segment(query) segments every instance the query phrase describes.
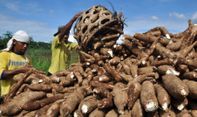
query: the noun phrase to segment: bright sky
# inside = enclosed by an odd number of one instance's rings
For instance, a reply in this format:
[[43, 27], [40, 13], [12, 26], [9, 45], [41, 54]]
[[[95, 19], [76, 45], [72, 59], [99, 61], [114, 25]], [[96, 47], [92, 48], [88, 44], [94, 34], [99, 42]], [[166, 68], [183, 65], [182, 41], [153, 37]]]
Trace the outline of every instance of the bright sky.
[[124, 16], [126, 19], [125, 23], [128, 25], [124, 29], [124, 33], [132, 35], [137, 32], [140, 33], [145, 32], [152, 28], [159, 26], [164, 26], [172, 33], [176, 33], [184, 31], [188, 26], [187, 20], [192, 19], [193, 23], [197, 23], [197, 0], [0, 0], [0, 36], [7, 31], [14, 32], [18, 30], [24, 30], [28, 32], [32, 36], [35, 41], [49, 42], [53, 39], [53, 34], [56, 32], [58, 27], [67, 23], [77, 12], [86, 10], [95, 5], [102, 5], [112, 10], [110, 3], [113, 4], [114, 9], [118, 12], [123, 12]]

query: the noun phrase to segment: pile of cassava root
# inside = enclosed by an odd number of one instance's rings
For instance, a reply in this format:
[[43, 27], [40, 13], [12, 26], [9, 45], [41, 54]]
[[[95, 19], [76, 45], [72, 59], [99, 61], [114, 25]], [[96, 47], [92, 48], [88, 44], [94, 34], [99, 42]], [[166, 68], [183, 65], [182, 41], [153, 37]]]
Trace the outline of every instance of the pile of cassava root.
[[[144, 33], [137, 33], [132, 36], [128, 35], [123, 35], [123, 43], [119, 45], [113, 42], [117, 40], [117, 35], [121, 34], [121, 29], [113, 28], [114, 25], [109, 25], [102, 26], [102, 29], [105, 29], [101, 36], [98, 32], [96, 36], [91, 36], [92, 39], [88, 39], [90, 43], [84, 41], [88, 46], [88, 48], [83, 48], [79, 51], [80, 55], [80, 63], [73, 64], [68, 70], [65, 70], [48, 77], [41, 72], [36, 70], [29, 71], [28, 73], [20, 75], [15, 79], [19, 81], [13, 85], [9, 93], [5, 98], [5, 102], [0, 107], [1, 116], [34, 117], [91, 117], [175, 117], [197, 117], [197, 55], [196, 51], [197, 41], [197, 26], [190, 21], [187, 29], [183, 32], [176, 34], [169, 33], [164, 27], [156, 27]], [[99, 45], [98, 39], [94, 41], [92, 37], [97, 38], [102, 38]]]

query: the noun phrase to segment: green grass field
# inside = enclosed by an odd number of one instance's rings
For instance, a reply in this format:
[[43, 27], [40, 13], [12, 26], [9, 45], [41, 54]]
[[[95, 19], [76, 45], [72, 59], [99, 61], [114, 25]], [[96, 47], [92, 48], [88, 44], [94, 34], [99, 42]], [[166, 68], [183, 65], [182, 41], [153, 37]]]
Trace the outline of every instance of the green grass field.
[[[43, 71], [47, 73], [48, 69], [50, 65], [51, 59], [51, 50], [49, 49], [37, 48], [39, 49], [34, 48], [30, 48], [27, 53], [28, 59], [29, 57], [33, 66], [34, 67], [39, 70]], [[78, 55], [76, 51], [72, 51], [71, 58], [69, 62], [69, 65], [73, 63], [78, 62]]]
[[50, 65], [51, 59], [51, 50], [49, 49], [38, 48], [40, 49], [32, 48], [31, 48], [27, 51], [27, 55], [29, 59], [30, 59], [33, 66], [34, 67], [39, 70], [41, 70], [45, 72], [47, 72], [48, 69]]

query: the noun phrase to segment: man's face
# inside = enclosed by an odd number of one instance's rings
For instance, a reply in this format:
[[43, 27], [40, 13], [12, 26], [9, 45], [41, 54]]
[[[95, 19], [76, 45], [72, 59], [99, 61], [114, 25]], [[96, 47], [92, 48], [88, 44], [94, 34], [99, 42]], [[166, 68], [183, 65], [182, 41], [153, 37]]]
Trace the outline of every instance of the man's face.
[[24, 55], [27, 49], [28, 45], [28, 43], [17, 41], [15, 39], [14, 44], [14, 52], [20, 55]]
[[64, 43], [67, 43], [68, 41], [68, 36], [66, 34], [63, 38]]

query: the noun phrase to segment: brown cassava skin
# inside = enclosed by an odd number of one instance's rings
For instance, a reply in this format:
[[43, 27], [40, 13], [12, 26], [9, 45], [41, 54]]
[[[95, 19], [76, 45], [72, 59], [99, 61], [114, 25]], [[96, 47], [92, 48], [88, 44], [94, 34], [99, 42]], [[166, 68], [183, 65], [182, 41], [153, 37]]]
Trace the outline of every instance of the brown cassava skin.
[[20, 113], [15, 116], [16, 117], [22, 117], [26, 114], [30, 112], [23, 110], [20, 112]]
[[130, 66], [122, 62], [121, 63], [123, 68], [126, 74], [131, 75], [133, 76], [130, 71], [131, 71], [131, 70]]
[[189, 69], [187, 65], [183, 64], [179, 64], [176, 69], [178, 71], [181, 73], [185, 73], [189, 72]]
[[189, 90], [189, 97], [193, 99], [197, 99], [197, 81], [187, 80], [183, 80], [186, 85], [188, 86]]
[[114, 103], [118, 110], [119, 114], [122, 114], [124, 111], [124, 109], [128, 102], [128, 95], [126, 90], [125, 89], [125, 85], [124, 84], [119, 82], [120, 83], [116, 83], [113, 89], [112, 94], [114, 96], [113, 101], [114, 99]]
[[51, 105], [50, 103], [49, 105], [47, 105], [43, 107], [36, 111], [36, 113], [35, 117], [46, 117], [46, 113], [49, 108]]
[[79, 104], [77, 109], [73, 112], [73, 116], [76, 117], [82, 117], [86, 114], [82, 113], [81, 109], [82, 105], [85, 101], [85, 100], [90, 99], [94, 96], [88, 96], [84, 98]]
[[[128, 58], [126, 59], [121, 63], [125, 63], [123, 64], [129, 67], [129, 68], [127, 72], [131, 72], [129, 74], [133, 75], [131, 76], [135, 78], [136, 76], [137, 78], [138, 72], [138, 66], [136, 61], [138, 61], [133, 59]], [[124, 67], [124, 66], [123, 65], [123, 67]]]
[[33, 69], [32, 69], [26, 73], [23, 78], [22, 78], [16, 83], [12, 85], [9, 92], [4, 99], [5, 101], [10, 99], [14, 97], [16, 94], [18, 90], [19, 88], [20, 90], [20, 88], [25, 81], [28, 77], [31, 73], [32, 75]]
[[197, 110], [191, 110], [191, 113], [192, 117], [197, 117]]
[[81, 62], [87, 62], [94, 63], [95, 59], [94, 57], [89, 54], [88, 54], [83, 51], [79, 51], [80, 58]]
[[26, 103], [33, 100], [40, 99], [46, 96], [46, 93], [42, 92], [34, 91], [27, 91], [25, 92], [24, 92], [16, 96], [9, 102], [7, 102], [2, 105], [0, 105], [0, 110], [2, 111], [2, 115], [9, 115], [7, 116], [15, 115], [21, 111], [22, 110], [22, 106]]
[[99, 54], [106, 56], [110, 56], [110, 53], [109, 55], [108, 51], [112, 51], [112, 49], [110, 48], [101, 48], [99, 52], [101, 53]]
[[148, 73], [141, 75], [137, 76], [134, 80], [140, 83], [140, 85], [143, 81], [148, 80], [154, 80], [158, 78], [158, 74], [154, 72], [150, 73]]
[[90, 81], [90, 85], [93, 87], [102, 87], [106, 89], [112, 90], [114, 86], [113, 85], [112, 83], [104, 83], [97, 81]]
[[158, 66], [157, 72], [158, 70], [159, 74], [165, 75], [168, 70], [175, 70], [175, 68], [169, 65], [160, 65], [162, 66]]
[[195, 45], [196, 47], [197, 41], [194, 42], [194, 43], [189, 46], [187, 46], [179, 51], [177, 52], [177, 56], [181, 58], [185, 58], [188, 54], [194, 47]]
[[[95, 96], [91, 96], [84, 98], [84, 99], [80, 105], [82, 105], [80, 107], [80, 111], [85, 114], [87, 114], [91, 112], [95, 109], [97, 108], [97, 100]], [[87, 110], [88, 111], [84, 111], [84, 106], [88, 107]]]
[[59, 115], [60, 103], [55, 102], [55, 103], [52, 104], [48, 109], [46, 113], [46, 116], [49, 117], [57, 117]]
[[144, 67], [138, 68], [138, 74], [140, 75], [153, 72], [153, 66], [148, 66]]
[[81, 72], [75, 71], [74, 70], [74, 74], [77, 79], [79, 85], [80, 84], [81, 85], [83, 78], [81, 74], [79, 73]]
[[66, 70], [65, 70], [58, 72], [50, 76], [49, 78], [52, 79], [53, 82], [53, 77], [63, 77], [64, 75], [64, 77], [68, 75], [70, 72]]
[[113, 97], [111, 93], [110, 93], [106, 95], [108, 96], [107, 97], [102, 99], [103, 100], [99, 100], [98, 103], [98, 107], [99, 109], [103, 109], [113, 107]]
[[114, 69], [109, 65], [111, 64], [106, 63], [104, 66], [105, 69], [107, 73], [108, 73], [115, 79], [113, 80], [119, 81], [123, 80], [122, 79], [119, 73]]
[[[158, 109], [158, 102], [157, 100], [155, 91], [153, 83], [149, 81], [144, 81], [142, 84], [141, 92], [140, 94], [140, 98], [142, 105], [146, 112], [152, 112]], [[148, 107], [147, 107], [151, 102], [152, 104], [152, 105]]]
[[75, 111], [73, 114], [74, 117], [84, 117], [83, 113], [78, 109], [76, 110]]
[[[78, 63], [80, 62], [77, 63], [73, 63], [70, 68], [71, 71], [77, 71], [81, 73], [81, 74], [84, 73], [84, 70], [82, 66], [82, 63]], [[66, 71], [67, 71], [67, 70], [66, 69]]]
[[66, 100], [62, 102], [60, 106], [60, 116], [65, 117], [71, 114], [75, 109], [78, 104], [79, 104], [86, 94], [86, 90], [82, 87], [77, 89], [74, 91], [74, 92], [69, 95], [68, 95], [67, 99], [64, 99]]
[[16, 95], [18, 95], [23, 92], [26, 90], [24, 89], [27, 89], [28, 84], [22, 84], [21, 86], [16, 93]]
[[181, 39], [174, 41], [176, 42], [168, 43], [169, 44], [165, 47], [173, 51], [178, 51], [181, 47], [182, 43], [184, 39], [185, 38], [181, 38]]
[[161, 31], [157, 30], [152, 30], [150, 31], [149, 31], [146, 33], [154, 36], [156, 36], [156, 37], [161, 35]]
[[[110, 34], [112, 35], [107, 35], [102, 38], [103, 41], [113, 41], [115, 39], [113, 38], [118, 38], [119, 37], [118, 34]], [[123, 32], [122, 31], [122, 33], [123, 33]]]
[[96, 109], [90, 113], [89, 116], [90, 117], [105, 117], [105, 115], [104, 111], [97, 109]]
[[101, 82], [110, 82], [111, 80], [112, 79], [108, 76], [103, 74], [104, 75], [98, 75], [93, 78], [95, 80]]
[[35, 117], [36, 115], [36, 111], [31, 111], [26, 114], [22, 116], [24, 117]]
[[138, 66], [135, 64], [130, 64], [130, 70], [131, 74], [134, 78], [138, 76]]
[[190, 51], [187, 57], [192, 59], [197, 57], [197, 54], [194, 48], [191, 52]]
[[160, 36], [159, 41], [162, 45], [166, 45], [171, 41], [162, 37], [161, 38]]
[[[100, 55], [100, 54], [96, 52], [94, 53], [93, 54], [94, 59], [95, 57], [95, 62], [99, 63], [97, 62], [102, 61], [103, 61], [103, 58], [104, 60], [106, 56]], [[100, 43], [100, 42], [99, 41], [99, 43]], [[100, 46], [100, 45], [99, 44], [99, 46]]]
[[159, 43], [157, 43], [155, 48], [159, 53], [161, 55], [165, 58], [175, 59], [176, 57], [175, 53], [163, 46]]
[[74, 76], [74, 72], [70, 72], [72, 73], [69, 73], [66, 77], [62, 78], [60, 84], [64, 86], [64, 87], [68, 86], [73, 85], [76, 80], [75, 80]]
[[134, 105], [131, 111], [131, 116], [134, 117], [143, 117], [144, 113], [143, 115], [143, 109], [141, 105], [139, 98], [134, 104]]
[[145, 42], [149, 42], [150, 43], [155, 41], [156, 39], [157, 41], [157, 37], [154, 36], [149, 34], [144, 34], [136, 33], [134, 36], [135, 38]]
[[160, 33], [156, 35], [160, 36], [162, 36], [160, 35], [165, 36], [167, 35], [165, 34], [167, 34], [171, 35], [168, 30], [164, 27], [163, 26], [159, 26], [154, 28], [153, 28], [146, 32], [147, 34], [150, 33], [151, 33], [153, 36], [154, 33], [152, 34], [152, 31], [153, 32], [157, 32], [157, 34], [159, 30]]
[[54, 104], [53, 102], [47, 110], [46, 113], [47, 117], [55, 117], [59, 116], [60, 112], [60, 104], [65, 100], [63, 99], [59, 99], [61, 100], [57, 100]]
[[32, 90], [35, 91], [41, 91], [48, 92], [52, 90], [52, 87], [50, 85], [46, 84], [31, 84], [33, 85], [28, 85], [27, 87]]
[[159, 104], [164, 111], [166, 111], [167, 110], [169, 105], [170, 105], [170, 97], [167, 91], [159, 84], [155, 84], [154, 87], [155, 85], [156, 96], [157, 94], [157, 99], [159, 103]]
[[133, 117], [131, 115], [131, 111], [126, 110], [125, 109], [124, 114], [119, 115], [119, 117]]
[[114, 109], [113, 109], [109, 111], [108, 111], [105, 116], [106, 117], [118, 117], [118, 115]]
[[188, 110], [184, 110], [182, 111], [175, 116], [177, 117], [192, 117], [192, 116]]
[[128, 75], [124, 73], [120, 73], [120, 75], [123, 79], [123, 80], [128, 82], [134, 79], [133, 78], [131, 75]]
[[116, 44], [116, 41], [114, 40], [115, 41], [105, 42], [104, 47], [108, 47], [109, 48]]
[[93, 45], [93, 49], [95, 50], [101, 47], [102, 47], [102, 43], [99, 41], [95, 42]]
[[174, 75], [164, 75], [163, 77], [162, 75], [162, 80], [164, 88], [168, 91], [168, 93], [176, 99], [183, 99], [189, 94], [189, 90], [187, 86], [181, 79]]
[[183, 78], [185, 79], [196, 80], [197, 82], [197, 72], [193, 71], [191, 72], [187, 72], [183, 74]]
[[167, 58], [164, 59], [160, 60], [155, 60], [150, 64], [153, 66], [167, 65], [170, 65], [174, 63], [169, 59]]
[[40, 108], [41, 108], [41, 106], [39, 102], [40, 101], [32, 101], [30, 102], [26, 102], [28, 103], [24, 104], [22, 108], [25, 110], [30, 111], [36, 110]]
[[[126, 38], [122, 41], [124, 41], [122, 45], [129, 49], [130, 51], [133, 44], [131, 41], [130, 42], [128, 38]], [[120, 51], [120, 50], [119, 49], [119, 51]]]
[[135, 46], [136, 47], [132, 47], [130, 51], [133, 52], [131, 53], [137, 56], [139, 56], [139, 58], [142, 58], [147, 55], [144, 51], [141, 51], [143, 50], [139, 48]]
[[[51, 84], [53, 94], [54, 93], [58, 93], [56, 92], [60, 93], [64, 93], [64, 90], [68, 90], [70, 88], [65, 88], [62, 86], [58, 84], [54, 83]], [[74, 90], [75, 89], [71, 90], [67, 91], [69, 92], [70, 91], [70, 92]], [[66, 93], [66, 92], [65, 91], [65, 93]]]
[[185, 64], [187, 64], [190, 69], [196, 69], [197, 67], [197, 58], [193, 58], [195, 59], [187, 59], [185, 60]]
[[98, 75], [104, 75], [106, 72], [104, 68], [102, 67], [98, 67], [97, 74]]
[[121, 59], [120, 61], [120, 57], [116, 56], [113, 57], [113, 58], [109, 60], [109, 63], [112, 65], [118, 65], [116, 64], [120, 63]]
[[[148, 65], [150, 62], [151, 61], [150, 58], [151, 57], [153, 52], [154, 52], [156, 44], [158, 43], [159, 39], [158, 37], [155, 41], [154, 39], [154, 41], [150, 46], [148, 49], [146, 49], [145, 53], [146, 51], [146, 56], [143, 57], [139, 60], [138, 65]], [[148, 61], [147, 62], [147, 60], [148, 60]]]
[[44, 107], [44, 106], [54, 102], [59, 99], [61, 99], [65, 96], [61, 95], [56, 95], [54, 96], [45, 98], [41, 100], [34, 101], [30, 101], [26, 103], [22, 106], [23, 109], [29, 111], [36, 110], [40, 108]]
[[107, 97], [110, 92], [109, 90], [103, 87], [96, 87], [98, 88], [94, 88], [93, 91], [98, 97], [103, 98]]
[[170, 110], [164, 111], [159, 111], [159, 113], [160, 117], [176, 117], [176, 115], [173, 111], [169, 109]]
[[140, 95], [141, 87], [140, 83], [136, 82], [131, 82], [133, 81], [129, 82], [128, 89], [128, 108], [131, 109], [132, 109], [133, 106], [136, 101], [139, 97]]

